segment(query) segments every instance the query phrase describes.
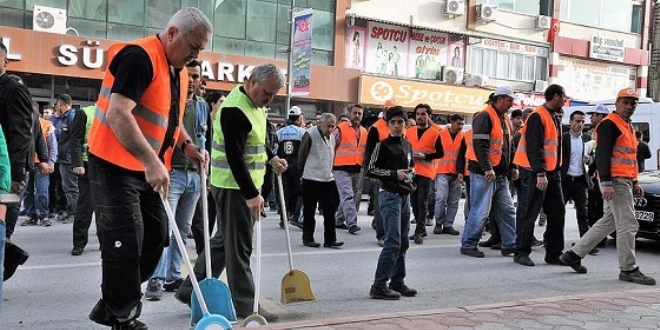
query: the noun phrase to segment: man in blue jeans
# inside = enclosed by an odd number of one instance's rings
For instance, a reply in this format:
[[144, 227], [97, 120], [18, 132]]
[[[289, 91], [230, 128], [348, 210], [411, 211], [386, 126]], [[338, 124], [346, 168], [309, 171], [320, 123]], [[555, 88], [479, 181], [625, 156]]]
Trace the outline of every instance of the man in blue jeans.
[[404, 109], [399, 106], [390, 107], [385, 116], [391, 135], [378, 143], [373, 151], [369, 162], [368, 173], [371, 177], [379, 179], [382, 183], [379, 193], [378, 207], [381, 214], [384, 232], [384, 245], [379, 257], [375, 275], [375, 279], [369, 294], [373, 299], [397, 300], [402, 296], [411, 297], [416, 295], [417, 291], [405, 285], [404, 280], [406, 274], [405, 259], [406, 252], [409, 247], [408, 235], [410, 230], [410, 207], [409, 194], [415, 189], [412, 181], [414, 164], [412, 146], [403, 136], [403, 128], [407, 117]]

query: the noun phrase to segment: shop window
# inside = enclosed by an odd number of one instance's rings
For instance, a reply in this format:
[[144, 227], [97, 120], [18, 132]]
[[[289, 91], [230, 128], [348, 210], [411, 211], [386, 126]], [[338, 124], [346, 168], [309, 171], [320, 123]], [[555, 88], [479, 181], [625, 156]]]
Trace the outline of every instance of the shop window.
[[253, 1], [248, 2], [247, 10], [246, 37], [249, 40], [268, 42], [275, 42], [276, 32], [276, 19], [277, 5], [273, 3], [262, 1], [253, 0]]
[[633, 6], [630, 0], [562, 0], [560, 8], [560, 16], [561, 20], [583, 25], [627, 32], [631, 31], [631, 26], [633, 19]]
[[644, 8], [640, 5], [633, 5], [632, 10], [631, 23], [631, 27], [630, 32], [640, 34], [642, 33], [643, 9]]
[[108, 23], [107, 36], [108, 39], [127, 41], [143, 38], [145, 34], [144, 27], [140, 26], [133, 26], [121, 24], [112, 23]]
[[245, 55], [250, 56], [266, 58], [271, 58], [271, 59], [275, 57], [275, 44], [269, 44], [261, 42], [245, 41]]
[[540, 8], [540, 0], [478, 0], [477, 3], [482, 4], [486, 4], [486, 3], [499, 8], [500, 9], [533, 15], [538, 15]]
[[334, 42], [334, 30], [335, 16], [333, 13], [317, 10], [313, 14], [312, 46], [315, 49], [327, 50], [329, 51], [333, 50]]
[[165, 27], [172, 15], [178, 11], [180, 6], [179, 0], [147, 0], [145, 15], [145, 25], [149, 27]]
[[246, 12], [246, 1], [244, 0], [220, 1], [216, 0], [215, 6], [214, 27], [214, 34], [219, 36], [243, 39], [245, 36]]
[[62, 9], [66, 9], [67, 7], [67, 0], [27, 0], [26, 3], [26, 9], [29, 10], [33, 10], [34, 6], [34, 5], [45, 6]]
[[74, 18], [68, 18], [67, 23], [68, 27], [72, 27], [78, 32], [80, 36], [85, 36], [104, 39], [106, 38], [106, 21], [98, 21], [86, 20]]
[[24, 18], [25, 14], [25, 10], [15, 9], [8, 9], [2, 8], [0, 11], [0, 20], [3, 26], [22, 28], [25, 28], [25, 20]]
[[212, 46], [213, 52], [223, 53], [227, 54], [244, 55], [245, 51], [245, 40], [240, 40], [227, 38], [217, 37], [213, 37], [213, 44]]

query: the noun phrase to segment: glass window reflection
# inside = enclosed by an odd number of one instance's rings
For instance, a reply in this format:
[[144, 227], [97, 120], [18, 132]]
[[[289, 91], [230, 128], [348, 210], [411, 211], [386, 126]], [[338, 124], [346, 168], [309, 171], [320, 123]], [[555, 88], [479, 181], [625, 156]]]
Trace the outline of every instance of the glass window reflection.
[[246, 0], [223, 0], [225, 1], [216, 0], [214, 12], [215, 13], [214, 24], [214, 34], [220, 36], [239, 38], [245, 38], [246, 10]]
[[247, 25], [246, 36], [249, 40], [269, 42], [275, 42], [276, 30], [274, 27], [276, 26], [276, 20], [277, 4], [255, 0], [248, 2], [247, 19]]

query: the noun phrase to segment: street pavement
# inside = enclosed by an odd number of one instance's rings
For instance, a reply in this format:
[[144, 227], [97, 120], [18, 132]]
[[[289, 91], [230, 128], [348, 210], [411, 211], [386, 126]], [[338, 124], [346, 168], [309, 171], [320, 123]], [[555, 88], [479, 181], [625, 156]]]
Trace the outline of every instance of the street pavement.
[[[338, 238], [347, 244], [339, 249], [306, 247], [302, 245], [300, 229], [291, 228], [295, 268], [307, 273], [318, 301], [286, 305], [280, 303], [281, 279], [288, 271], [284, 233], [278, 226], [278, 215], [272, 211], [264, 218], [261, 305], [267, 310], [279, 314], [281, 318], [264, 329], [456, 329], [660, 329], [660, 289], [618, 281], [618, 264], [613, 240], [596, 256], [588, 256], [583, 262], [589, 269], [588, 274], [577, 274], [567, 267], [546, 265], [543, 261], [543, 248], [535, 248], [531, 256], [537, 265], [533, 267], [520, 266], [497, 251], [482, 248], [486, 255], [483, 260], [460, 255], [460, 236], [434, 235], [428, 226], [429, 236], [423, 245], [412, 245], [407, 257], [407, 272], [406, 283], [420, 291], [417, 297], [391, 301], [372, 300], [368, 295], [380, 249], [376, 243], [374, 232], [369, 226], [372, 217], [366, 216], [366, 203], [362, 203], [359, 220], [362, 231], [354, 235], [338, 229]], [[71, 256], [71, 225], [57, 223], [52, 227], [17, 227], [13, 240], [31, 253], [31, 257], [4, 286], [3, 313], [0, 317], [0, 329], [104, 329], [87, 319], [88, 313], [100, 296], [100, 255], [93, 227], [90, 232], [90, 243], [83, 255], [78, 257]], [[142, 321], [157, 330], [189, 329], [189, 309], [175, 300], [172, 293], [165, 293], [160, 301], [143, 301]], [[637, 245], [637, 259], [642, 271], [657, 278], [660, 242], [639, 239]], [[574, 209], [568, 205], [566, 222], [566, 247], [578, 238]], [[317, 216], [316, 240], [323, 241], [321, 216]], [[464, 222], [463, 215], [459, 210], [455, 228], [462, 231]], [[536, 236], [541, 239], [544, 227], [536, 226]], [[195, 257], [193, 244], [188, 245], [189, 256]]]

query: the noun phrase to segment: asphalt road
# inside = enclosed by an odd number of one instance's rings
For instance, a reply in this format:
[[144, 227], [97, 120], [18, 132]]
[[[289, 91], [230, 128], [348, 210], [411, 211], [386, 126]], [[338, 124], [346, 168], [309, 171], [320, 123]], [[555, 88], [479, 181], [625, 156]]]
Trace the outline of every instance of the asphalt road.
[[[318, 301], [289, 305], [280, 304], [281, 279], [288, 271], [284, 233], [278, 226], [278, 215], [269, 211], [263, 227], [264, 247], [261, 304], [268, 310], [280, 314], [280, 322], [393, 312], [429, 310], [449, 307], [497, 303], [523, 299], [555, 297], [583, 293], [606, 292], [632, 290], [639, 286], [618, 280], [618, 264], [613, 241], [596, 256], [588, 256], [583, 263], [589, 270], [589, 274], [575, 274], [567, 267], [545, 265], [543, 261], [544, 251], [536, 247], [531, 256], [537, 265], [533, 267], [525, 267], [514, 263], [510, 257], [502, 257], [498, 251], [481, 248], [487, 254], [485, 259], [476, 259], [459, 254], [460, 236], [433, 235], [429, 226], [429, 237], [422, 246], [412, 245], [407, 257], [407, 284], [420, 291], [419, 296], [395, 301], [382, 301], [370, 299], [368, 295], [380, 249], [376, 244], [374, 231], [369, 227], [371, 217], [366, 216], [366, 204], [362, 204], [359, 221], [362, 231], [355, 235], [339, 229], [338, 238], [347, 243], [342, 249], [310, 248], [302, 245], [300, 229], [292, 228], [294, 266], [308, 274]], [[104, 329], [88, 320], [87, 315], [100, 296], [100, 254], [93, 227], [90, 234], [91, 242], [82, 256], [71, 257], [71, 226], [58, 223], [51, 227], [18, 227], [13, 240], [32, 254], [28, 262], [18, 270], [14, 278], [4, 284], [4, 298], [0, 320], [0, 329]], [[189, 309], [174, 299], [172, 293], [166, 293], [159, 302], [144, 301], [141, 320], [156, 330], [188, 329]], [[652, 276], [659, 277], [658, 260], [660, 241], [637, 240], [637, 258], [642, 271]], [[574, 242], [578, 236], [574, 210], [570, 204], [567, 208], [566, 229], [566, 245]], [[460, 210], [455, 228], [462, 231], [464, 222]], [[322, 242], [322, 228], [317, 227], [316, 240]], [[541, 239], [544, 228], [536, 226], [536, 236]], [[188, 250], [193, 258], [195, 254], [191, 246]]]

